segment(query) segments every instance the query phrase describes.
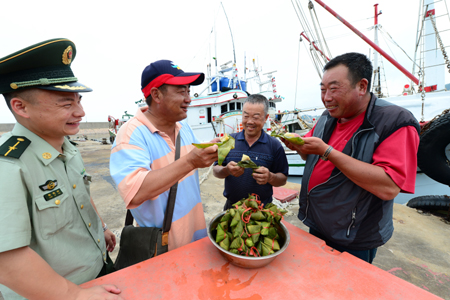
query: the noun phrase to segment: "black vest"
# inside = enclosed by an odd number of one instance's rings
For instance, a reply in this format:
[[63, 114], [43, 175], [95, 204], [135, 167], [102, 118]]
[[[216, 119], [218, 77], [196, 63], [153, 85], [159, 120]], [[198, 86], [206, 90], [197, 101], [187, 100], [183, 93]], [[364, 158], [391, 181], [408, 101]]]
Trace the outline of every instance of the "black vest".
[[[307, 187], [314, 167], [319, 157], [318, 155], [308, 155], [302, 181], [302, 186], [300, 194], [300, 207], [298, 217], [308, 226], [320, 231], [328, 239], [339, 245], [355, 250], [366, 250], [378, 247], [386, 243], [392, 235], [394, 229], [392, 220], [394, 200], [384, 201], [355, 184], [336, 168], [326, 182], [315, 187], [308, 193]], [[379, 144], [400, 128], [413, 125], [419, 133], [420, 129], [418, 122], [410, 111], [381, 99], [376, 98], [372, 93], [365, 115], [363, 123], [346, 145], [342, 152], [356, 159], [371, 164], [373, 160], [373, 155]], [[315, 127], [313, 136], [320, 138], [327, 144], [337, 123], [337, 118], [332, 118], [326, 110], [319, 119]]]

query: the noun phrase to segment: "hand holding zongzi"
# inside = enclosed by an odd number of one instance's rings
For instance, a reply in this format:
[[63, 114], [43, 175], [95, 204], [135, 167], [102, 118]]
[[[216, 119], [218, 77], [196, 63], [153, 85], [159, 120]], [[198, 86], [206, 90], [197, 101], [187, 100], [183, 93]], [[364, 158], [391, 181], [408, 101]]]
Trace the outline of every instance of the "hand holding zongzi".
[[270, 170], [263, 166], [260, 167], [254, 170], [254, 172], [252, 175], [258, 184], [263, 185], [269, 183], [269, 182], [271, 178], [274, 174], [269, 171]]
[[[220, 142], [200, 143], [202, 144], [194, 143], [191, 144], [195, 146], [202, 149], [207, 148], [214, 146], [218, 146], [218, 158], [217, 160], [219, 165], [221, 166], [224, 160], [228, 154], [231, 149], [234, 149], [235, 143], [235, 139], [231, 136], [227, 134], [224, 135], [224, 136], [220, 138]], [[216, 140], [215, 138], [213, 141]]]
[[235, 177], [238, 177], [244, 174], [245, 169], [242, 167], [238, 165], [239, 164], [233, 161], [231, 161], [224, 167], [226, 168], [229, 175], [231, 175]]
[[187, 158], [187, 162], [195, 169], [208, 167], [218, 159], [218, 146], [216, 145], [212, 145], [212, 146], [204, 148], [197, 148], [195, 147], [188, 153]]

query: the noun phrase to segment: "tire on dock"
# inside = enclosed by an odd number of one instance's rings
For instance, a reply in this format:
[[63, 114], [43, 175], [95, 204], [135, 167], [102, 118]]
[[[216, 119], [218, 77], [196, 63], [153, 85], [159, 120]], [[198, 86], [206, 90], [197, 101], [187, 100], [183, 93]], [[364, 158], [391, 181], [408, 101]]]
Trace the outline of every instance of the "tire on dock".
[[427, 176], [443, 184], [450, 186], [450, 111], [438, 117], [437, 119], [432, 121], [430, 127], [421, 134], [419, 147], [417, 156], [418, 160], [418, 166]]
[[450, 197], [445, 195], [428, 195], [426, 196], [422, 196], [416, 197], [408, 201], [407, 206], [413, 208], [425, 210], [429, 211], [432, 210], [448, 210], [450, 206]]

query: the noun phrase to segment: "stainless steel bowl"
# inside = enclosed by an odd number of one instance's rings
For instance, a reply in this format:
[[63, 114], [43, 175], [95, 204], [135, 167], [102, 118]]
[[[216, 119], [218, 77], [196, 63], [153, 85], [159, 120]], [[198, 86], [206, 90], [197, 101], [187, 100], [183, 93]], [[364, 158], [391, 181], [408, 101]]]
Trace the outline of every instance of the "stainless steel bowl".
[[220, 254], [232, 264], [239, 267], [246, 268], [259, 268], [267, 265], [273, 261], [277, 256], [283, 253], [288, 246], [290, 241], [290, 236], [288, 231], [284, 224], [280, 223], [281, 224], [277, 228], [278, 233], [281, 238], [279, 241], [280, 246], [280, 250], [271, 255], [260, 257], [248, 257], [234, 254], [220, 247], [215, 241], [216, 230], [212, 228], [216, 228], [222, 217], [226, 212], [225, 211], [216, 215], [210, 222], [208, 228], [208, 236], [214, 246], [219, 250]]

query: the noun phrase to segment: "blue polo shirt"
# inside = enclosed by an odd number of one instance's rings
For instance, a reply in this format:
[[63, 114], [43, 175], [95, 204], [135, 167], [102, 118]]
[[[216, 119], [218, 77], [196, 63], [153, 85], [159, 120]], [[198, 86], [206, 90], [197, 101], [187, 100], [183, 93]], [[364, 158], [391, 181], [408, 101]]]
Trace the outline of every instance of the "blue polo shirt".
[[[282, 173], [288, 177], [288, 164], [285, 152], [279, 140], [270, 136], [263, 131], [259, 139], [250, 147], [244, 137], [244, 131], [230, 135], [235, 139], [235, 148], [231, 150], [225, 159], [222, 165], [225, 166], [231, 161], [240, 162], [243, 154], [247, 154], [256, 165], [266, 167], [273, 173]], [[247, 168], [242, 176], [236, 177], [230, 175], [225, 178], [225, 187], [223, 195], [228, 199], [224, 209], [230, 208], [232, 204], [244, 198], [248, 198], [248, 195], [252, 193], [259, 195], [260, 200], [265, 204], [272, 202], [273, 188], [271, 184], [259, 185], [252, 176], [252, 168]]]

